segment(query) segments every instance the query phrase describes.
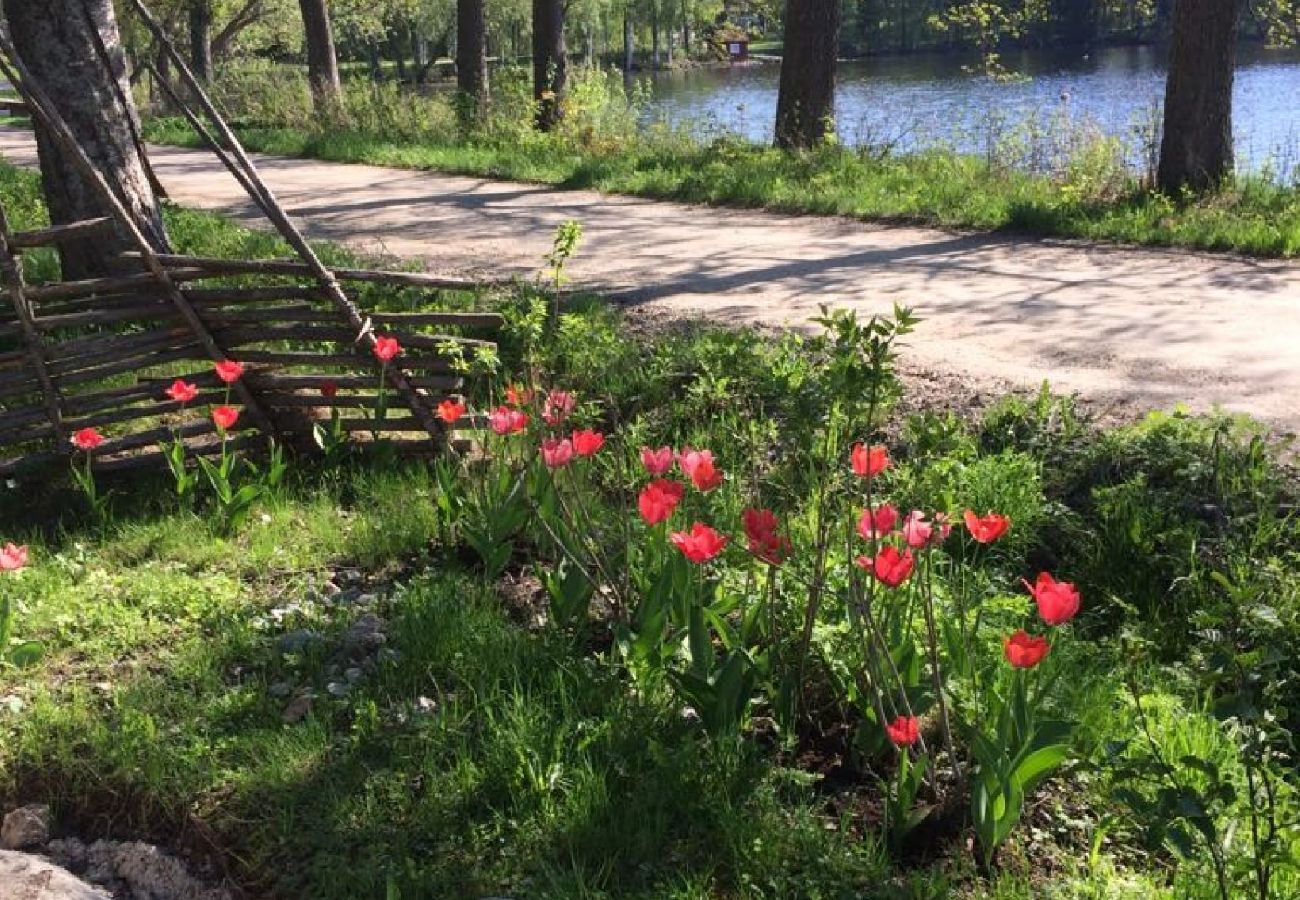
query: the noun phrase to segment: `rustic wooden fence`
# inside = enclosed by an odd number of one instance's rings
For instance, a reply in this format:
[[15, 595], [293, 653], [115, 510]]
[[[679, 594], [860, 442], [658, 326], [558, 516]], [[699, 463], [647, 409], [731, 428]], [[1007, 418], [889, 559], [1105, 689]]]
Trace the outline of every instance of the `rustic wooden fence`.
[[[96, 464], [107, 469], [158, 459], [162, 442], [181, 435], [198, 454], [218, 446], [207, 406], [226, 399], [226, 387], [217, 381], [211, 364], [228, 358], [246, 364], [246, 376], [233, 386], [231, 402], [242, 407], [240, 426], [264, 436], [299, 439], [334, 409], [345, 432], [378, 430], [389, 436], [416, 436], [442, 447], [449, 440], [447, 426], [434, 414], [438, 403], [465, 390], [465, 361], [493, 348], [489, 338], [501, 323], [497, 314], [470, 312], [366, 313], [343, 286], [366, 283], [433, 290], [477, 290], [483, 283], [428, 274], [328, 269], [298, 231], [148, 10], [136, 0], [137, 11], [171, 57], [199, 111], [178, 94], [173, 100], [298, 256], [288, 260], [227, 260], [158, 253], [140, 233], [110, 185], [77, 144], [64, 120], [0, 33], [0, 71], [18, 91], [28, 111], [77, 166], [110, 215], [37, 231], [14, 232], [0, 208], [0, 276], [10, 309], [0, 313], [0, 474], [68, 454], [72, 433], [86, 427], [103, 428], [110, 438], [96, 451]], [[140, 272], [81, 281], [28, 285], [23, 280], [23, 252], [113, 231], [136, 247], [122, 261]], [[167, 398], [166, 387], [178, 376], [201, 387], [200, 395], [183, 406]], [[404, 351], [386, 366], [373, 353], [377, 337], [396, 336]], [[381, 391], [390, 410], [376, 426]], [[457, 424], [460, 429], [482, 426], [472, 417]]]

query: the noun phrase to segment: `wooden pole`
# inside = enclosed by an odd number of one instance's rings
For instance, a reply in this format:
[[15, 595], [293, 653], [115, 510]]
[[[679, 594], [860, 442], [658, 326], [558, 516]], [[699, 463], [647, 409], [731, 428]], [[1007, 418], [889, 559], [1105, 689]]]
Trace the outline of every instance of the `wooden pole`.
[[[33, 118], [41, 121], [50, 135], [62, 148], [108, 207], [129, 239], [137, 245], [146, 266], [169, 296], [208, 356], [215, 363], [227, 357], [213, 339], [206, 326], [170, 277], [167, 270], [120, 200], [77, 141], [41, 86], [32, 79], [30, 71], [15, 50], [6, 31], [0, 31], [0, 49], [10, 59], [8, 64], [0, 58], [0, 71], [21, 93], [31, 109]], [[270, 437], [275, 434], [272, 423], [246, 385], [241, 381], [233, 384], [233, 390], [258, 428]]]
[[[176, 66], [184, 81], [233, 157], [244, 170], [248, 181], [255, 189], [253, 199], [261, 205], [277, 229], [309, 267], [326, 291], [329, 298], [356, 332], [356, 341], [373, 350], [376, 339], [371, 323], [348, 297], [333, 274], [322, 262], [298, 229], [285, 213], [272, 192], [261, 178], [237, 138], [227, 125], [181, 55], [142, 0], [132, 0], [133, 5], [142, 20]], [[400, 365], [391, 364], [381, 368], [437, 444], [442, 445], [446, 440], [446, 431], [421, 394], [412, 387], [406, 373]]]
[[42, 396], [48, 418], [56, 440], [63, 443], [65, 436], [58, 392], [53, 384], [46, 366], [44, 342], [34, 323], [30, 302], [24, 293], [21, 257], [12, 249], [9, 223], [4, 207], [0, 204], [0, 266], [8, 293], [21, 327], [25, 343], [40, 384]]

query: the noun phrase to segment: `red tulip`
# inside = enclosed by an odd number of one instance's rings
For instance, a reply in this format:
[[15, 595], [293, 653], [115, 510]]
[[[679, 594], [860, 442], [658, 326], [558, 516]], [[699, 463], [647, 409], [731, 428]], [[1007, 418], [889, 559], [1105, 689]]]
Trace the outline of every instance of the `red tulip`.
[[892, 545], [886, 545], [877, 555], [874, 560], [865, 556], [857, 557], [856, 564], [873, 575], [881, 583], [890, 588], [897, 588], [910, 577], [914, 567], [914, 558], [911, 551], [900, 552]]
[[851, 466], [856, 475], [866, 478], [873, 478], [890, 466], [890, 460], [887, 449], [883, 446], [877, 445], [867, 447], [858, 442], [851, 450]]
[[506, 404], [513, 407], [520, 408], [531, 404], [534, 396], [534, 391], [521, 385], [515, 384], [507, 386], [505, 393], [506, 395]]
[[1081, 604], [1081, 595], [1073, 583], [1056, 581], [1049, 573], [1043, 572], [1038, 575], [1034, 586], [1022, 580], [1026, 588], [1035, 600], [1041, 617], [1049, 626], [1059, 626], [1071, 620], [1079, 611]]
[[218, 378], [225, 384], [230, 385], [239, 380], [243, 375], [245, 370], [243, 364], [235, 361], [226, 360], [216, 363], [214, 367]]
[[1007, 532], [1011, 524], [1010, 517], [991, 512], [982, 517], [978, 516], [973, 510], [967, 509], [964, 513], [964, 520], [967, 528], [974, 540], [982, 544], [989, 544], [997, 540]]
[[866, 540], [880, 539], [890, 534], [894, 529], [898, 520], [898, 511], [892, 504], [884, 503], [874, 509], [865, 509], [858, 523], [858, 533]]
[[695, 522], [689, 532], [674, 532], [670, 537], [673, 544], [693, 563], [700, 564], [708, 561], [720, 554], [728, 542], [728, 538], [704, 523]]
[[73, 444], [77, 449], [87, 453], [93, 452], [97, 448], [104, 442], [104, 438], [95, 428], [85, 428], [76, 432], [71, 439]]
[[651, 481], [641, 492], [638, 499], [638, 508], [647, 525], [657, 525], [670, 517], [684, 495], [684, 487], [681, 483], [664, 479]]
[[671, 447], [662, 447], [657, 450], [647, 447], [642, 447], [640, 453], [640, 459], [648, 474], [655, 476], [661, 476], [666, 474], [671, 470], [673, 462], [673, 452]]
[[1036, 667], [1048, 653], [1049, 645], [1045, 637], [1033, 637], [1021, 629], [1005, 639], [1004, 646], [1004, 653], [1009, 663], [1015, 668], [1028, 669]]
[[522, 431], [528, 426], [529, 416], [524, 413], [506, 406], [501, 406], [489, 413], [489, 426], [498, 435], [511, 435]]
[[749, 545], [749, 552], [758, 559], [773, 565], [780, 565], [788, 555], [791, 548], [789, 539], [778, 534], [778, 521], [774, 513], [766, 509], [747, 509], [742, 512], [742, 523]]
[[320, 392], [323, 397], [327, 399], [333, 398], [337, 395], [339, 388], [337, 381], [331, 379], [322, 383], [320, 387]]
[[222, 431], [228, 430], [234, 426], [239, 417], [239, 410], [228, 406], [218, 406], [212, 410], [212, 418], [217, 427]]
[[602, 433], [589, 429], [575, 430], [571, 437], [575, 452], [582, 457], [591, 457], [603, 447], [605, 439]]
[[437, 413], [440, 419], [445, 423], [449, 425], [453, 424], [461, 418], [466, 412], [466, 405], [458, 401], [450, 399], [446, 399], [439, 403], [437, 409]]
[[546, 466], [553, 469], [564, 467], [570, 463], [574, 456], [574, 444], [568, 439], [561, 440], [548, 438], [542, 441], [541, 451], [542, 457]]
[[373, 352], [377, 359], [386, 364], [390, 362], [403, 351], [398, 340], [390, 336], [376, 336], [373, 348]]
[[4, 572], [20, 570], [27, 565], [28, 557], [28, 549], [26, 545], [20, 546], [10, 542], [0, 548], [0, 571]]
[[542, 406], [542, 417], [546, 424], [553, 427], [561, 425], [576, 408], [576, 396], [570, 392], [559, 390], [552, 390], [547, 395]]
[[716, 469], [711, 452], [706, 450], [698, 451], [688, 448], [684, 448], [678, 458], [679, 465], [682, 471], [691, 481], [694, 486], [702, 492], [709, 492], [720, 486], [724, 479], [724, 475], [721, 471]]
[[924, 518], [924, 513], [918, 510], [914, 510], [905, 518], [902, 528], [902, 535], [908, 546], [914, 549], [923, 548], [930, 544], [934, 533], [934, 526]]
[[195, 399], [198, 394], [198, 390], [196, 386], [183, 380], [177, 379], [173, 383], [165, 392], [170, 399], [183, 405]]
[[909, 747], [916, 743], [920, 737], [919, 718], [912, 716], [899, 715], [893, 721], [884, 727], [891, 742], [898, 747]]

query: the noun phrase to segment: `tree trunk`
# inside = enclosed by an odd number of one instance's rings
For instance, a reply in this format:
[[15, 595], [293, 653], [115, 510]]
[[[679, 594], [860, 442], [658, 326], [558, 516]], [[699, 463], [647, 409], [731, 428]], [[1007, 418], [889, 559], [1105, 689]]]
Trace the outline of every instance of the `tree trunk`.
[[457, 0], [457, 82], [462, 110], [467, 122], [477, 121], [488, 100], [489, 90], [489, 79], [487, 61], [486, 26], [484, 0]]
[[835, 73], [840, 21], [840, 0], [786, 0], [784, 51], [781, 67], [775, 135], [777, 146], [788, 149], [812, 147], [825, 139], [834, 111]]
[[661, 69], [660, 17], [659, 12], [659, 0], [653, 0], [651, 8], [652, 59], [652, 66], [653, 70]]
[[332, 116], [337, 109], [341, 98], [341, 86], [329, 12], [326, 0], [298, 0], [305, 32], [309, 81], [317, 114], [322, 117]]
[[565, 15], [564, 0], [533, 0], [533, 43], [534, 97], [538, 104], [537, 125], [541, 131], [550, 131], [563, 116], [563, 104], [567, 83], [567, 51], [565, 39]]
[[[3, 0], [3, 8], [15, 47], [37, 83], [43, 88], [87, 155], [113, 188], [141, 231], [158, 252], [168, 252], [167, 237], [138, 136], [140, 123], [131, 95], [112, 0]], [[57, 225], [111, 215], [95, 191], [38, 121], [33, 118], [44, 191], [52, 224]], [[122, 262], [120, 254], [135, 247], [116, 235], [64, 242], [58, 245], [64, 279], [73, 280], [139, 272], [139, 262]]]
[[205, 84], [213, 79], [212, 30], [212, 13], [211, 0], [191, 0], [189, 10], [189, 28], [191, 52], [191, 68], [196, 77]]
[[624, 67], [624, 73], [632, 73], [634, 66], [634, 33], [633, 24], [629, 10], [625, 10], [623, 21]]
[[1157, 178], [1160, 189], [1172, 195], [1186, 189], [1200, 192], [1216, 187], [1233, 171], [1232, 96], [1235, 71], [1237, 28], [1244, 0], [1178, 0], [1174, 9], [1173, 31], [1165, 99], [1164, 126]]

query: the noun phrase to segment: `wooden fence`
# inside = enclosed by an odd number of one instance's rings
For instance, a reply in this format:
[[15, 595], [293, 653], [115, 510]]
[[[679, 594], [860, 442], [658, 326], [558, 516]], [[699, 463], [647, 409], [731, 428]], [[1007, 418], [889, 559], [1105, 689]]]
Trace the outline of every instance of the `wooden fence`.
[[[0, 313], [0, 474], [69, 454], [71, 435], [83, 428], [103, 429], [109, 438], [96, 452], [96, 465], [110, 469], [160, 458], [162, 443], [180, 435], [200, 454], [219, 446], [208, 406], [228, 400], [241, 409], [239, 428], [291, 440], [304, 438], [316, 420], [337, 414], [345, 432], [378, 430], [389, 436], [414, 435], [445, 446], [449, 430], [434, 412], [439, 402], [465, 389], [466, 363], [493, 346], [490, 337], [501, 324], [496, 314], [471, 312], [378, 313], [362, 310], [343, 285], [363, 283], [432, 290], [475, 290], [484, 284], [431, 274], [328, 269], [301, 235], [161, 28], [139, 0], [135, 7], [181, 74], [187, 90], [174, 92], [179, 108], [298, 256], [287, 260], [229, 260], [159, 253], [141, 233], [109, 183], [78, 144], [57, 109], [0, 31], [0, 73], [15, 87], [32, 118], [70, 159], [102, 202], [105, 216], [36, 231], [14, 232], [0, 207], [0, 279], [10, 308]], [[27, 286], [21, 256], [27, 250], [115, 233], [136, 248], [121, 258], [125, 275]], [[216, 379], [212, 364], [228, 359], [244, 363], [247, 374], [228, 389]], [[178, 376], [199, 386], [201, 394], [183, 406], [167, 397], [166, 389]], [[380, 336], [396, 336], [404, 352], [383, 365], [372, 352]], [[456, 424], [459, 430], [482, 426], [471, 417]], [[382, 393], [386, 414], [376, 427]]]

